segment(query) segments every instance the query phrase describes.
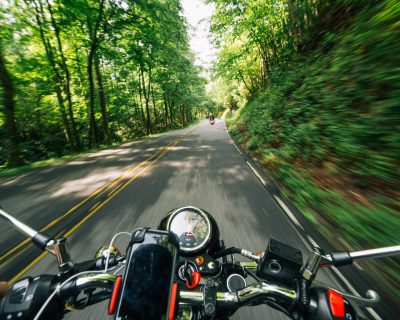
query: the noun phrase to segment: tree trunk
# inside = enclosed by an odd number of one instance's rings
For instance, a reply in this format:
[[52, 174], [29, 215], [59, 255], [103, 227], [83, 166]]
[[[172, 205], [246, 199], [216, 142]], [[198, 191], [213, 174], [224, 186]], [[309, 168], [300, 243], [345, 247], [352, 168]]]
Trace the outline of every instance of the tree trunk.
[[99, 143], [98, 132], [95, 117], [94, 105], [95, 105], [94, 81], [93, 76], [93, 64], [97, 49], [100, 42], [100, 38], [98, 34], [99, 27], [101, 22], [103, 18], [104, 0], [100, 0], [99, 7], [99, 11], [98, 16], [93, 30], [91, 22], [89, 18], [87, 18], [88, 27], [91, 44], [88, 59], [87, 69], [89, 85], [89, 147], [93, 146], [98, 147]]
[[93, 73], [93, 57], [95, 49], [93, 44], [88, 57], [88, 64], [87, 69], [89, 85], [89, 133], [88, 131], [89, 137], [89, 148], [94, 147], [99, 147], [98, 136], [98, 132], [96, 123], [95, 118], [95, 112], [94, 108], [95, 100], [94, 86]]
[[81, 150], [80, 138], [77, 129], [74, 117], [73, 111], [73, 107], [71, 91], [70, 86], [71, 81], [70, 78], [70, 73], [67, 64], [66, 59], [64, 55], [60, 35], [60, 29], [54, 18], [52, 8], [48, 0], [46, 0], [51, 19], [52, 26], [53, 26], [57, 41], [58, 47], [59, 52], [61, 57], [61, 67], [64, 72], [65, 76], [65, 81], [64, 88], [67, 98], [69, 119], [71, 123], [71, 129], [72, 137], [74, 141], [74, 146], [76, 150]]
[[182, 127], [183, 126], [185, 126], [186, 119], [185, 118], [185, 108], [184, 106], [180, 106], [181, 118]]
[[293, 4], [293, 0], [287, 0], [288, 11], [289, 19], [289, 29], [291, 32], [294, 39], [294, 43], [293, 41], [295, 51], [298, 51], [300, 45], [299, 36], [299, 29], [298, 21], [294, 8]]
[[[53, 50], [49, 42], [44, 33], [43, 24], [40, 18], [38, 5], [34, 1], [35, 11], [35, 16], [39, 29], [41, 39], [46, 52], [46, 56], [53, 70], [53, 80], [56, 94], [60, 112], [63, 124], [64, 130], [65, 135], [67, 140], [73, 149], [75, 148], [74, 140], [71, 133], [70, 126], [66, 113], [64, 104], [64, 100], [62, 96], [62, 91], [61, 89], [62, 85], [62, 81], [57, 67], [55, 62]], [[43, 8], [39, 2], [41, 10], [43, 16], [44, 15]], [[27, 2], [28, 6], [30, 4]]]
[[172, 128], [173, 120], [174, 112], [173, 114], [174, 101], [172, 100], [170, 100], [168, 104], [169, 108], [170, 124], [170, 129]]
[[166, 97], [165, 93], [163, 94], [164, 102], [164, 109], [165, 113], [164, 111], [165, 117], [165, 129], [168, 125], [168, 109]]
[[126, 89], [129, 94], [126, 98], [130, 101], [132, 101], [132, 106], [134, 109], [134, 118], [136, 119], [140, 119], [139, 108], [139, 106], [137, 102], [137, 96], [134, 91], [131, 85], [131, 83], [134, 84], [134, 81], [132, 76], [130, 76], [130, 78], [126, 85]]
[[111, 138], [109, 128], [108, 114], [107, 111], [105, 94], [104, 89], [101, 72], [99, 59], [97, 55], [96, 54], [94, 58], [96, 75], [98, 90], [99, 98], [102, 116], [102, 119], [104, 134], [106, 144], [109, 145], [111, 144]]
[[158, 116], [157, 114], [155, 101], [154, 94], [154, 90], [152, 85], [151, 87], [151, 91], [153, 107], [154, 119], [154, 126], [156, 126], [158, 122]]
[[139, 99], [140, 100], [139, 103], [140, 110], [142, 122], [143, 125], [146, 126], [146, 120], [145, 115], [143, 109], [142, 88], [141, 90], [141, 74], [139, 70], [139, 75], [138, 79], [139, 79], [138, 83]]
[[140, 66], [140, 70], [142, 82], [142, 87], [143, 93], [145, 100], [146, 118], [146, 131], [147, 135], [151, 133], [151, 123], [149, 105], [149, 96], [147, 95], [145, 82], [144, 78], [144, 74], [143, 65], [141, 62]]
[[9, 143], [9, 154], [8, 161], [10, 167], [16, 167], [22, 164], [22, 159], [20, 155], [18, 139], [15, 116], [14, 91], [12, 82], [11, 77], [6, 67], [4, 59], [2, 55], [2, 49], [0, 46], [0, 82], [3, 88], [4, 109], [5, 123], [6, 130]]

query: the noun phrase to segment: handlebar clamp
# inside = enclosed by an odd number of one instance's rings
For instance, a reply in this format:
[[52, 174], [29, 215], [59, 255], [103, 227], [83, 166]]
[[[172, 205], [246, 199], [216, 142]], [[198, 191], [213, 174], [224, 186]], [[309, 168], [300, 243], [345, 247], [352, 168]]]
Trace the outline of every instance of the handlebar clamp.
[[204, 307], [204, 311], [207, 316], [212, 317], [214, 316], [216, 312], [216, 307], [217, 295], [216, 286], [217, 284], [212, 278], [208, 279], [203, 289], [204, 297], [203, 303]]

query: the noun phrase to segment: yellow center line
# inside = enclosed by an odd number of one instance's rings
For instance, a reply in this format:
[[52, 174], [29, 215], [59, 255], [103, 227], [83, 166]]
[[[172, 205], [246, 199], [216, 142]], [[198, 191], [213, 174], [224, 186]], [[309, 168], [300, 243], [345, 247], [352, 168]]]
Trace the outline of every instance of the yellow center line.
[[10, 284], [14, 283], [18, 278], [26, 272], [37, 263], [47, 255], [49, 253], [46, 251], [44, 251], [36, 258], [30, 263], [20, 272], [10, 280], [7, 282]]
[[98, 202], [92, 206], [90, 210], [94, 210], [101, 202], [100, 201]]
[[[172, 144], [184, 137], [188, 134], [184, 134], [172, 141], [172, 142], [161, 148], [155, 153], [137, 165], [133, 167], [129, 168], [119, 177], [113, 181], [104, 185], [100, 187], [93, 193], [87, 197], [70, 209], [65, 213], [57, 218], [54, 219], [44, 227], [39, 230], [41, 232], [48, 230], [49, 228], [53, 226], [57, 223], [65, 218], [92, 198], [97, 195], [101, 195], [114, 186], [124, 178], [131, 172], [142, 166], [144, 164], [161, 153]], [[4, 254], [0, 257], [0, 261], [1, 261], [30, 241], [31, 238], [27, 238]], [[22, 252], [26, 250], [25, 248]]]
[[[36, 258], [30, 263], [21, 271], [11, 279], [8, 283], [11, 284], [14, 282], [22, 275], [26, 272], [38, 262], [45, 257], [48, 253], [47, 251], [44, 251]], [[56, 236], [57, 237], [59, 237], [62, 233], [63, 231]]]
[[[70, 235], [86, 221], [97, 212], [106, 204], [138, 177], [138, 176], [172, 149], [168, 148], [176, 145], [183, 140], [192, 133], [196, 129], [192, 129], [192, 130], [185, 134], [179, 137], [151, 157], [142, 162], [142, 164], [146, 162], [154, 156], [157, 155], [157, 157], [150, 162], [133, 176], [125, 183], [122, 186], [118, 187], [116, 191], [102, 202], [101, 202], [81, 220], [64, 234], [64, 237], [68, 237]], [[42, 259], [43, 259], [48, 252], [44, 252], [26, 266], [23, 270], [16, 275], [8, 282], [12, 283], [16, 280], [23, 274]]]
[[[102, 202], [92, 211], [87, 215], [79, 222], [77, 224], [64, 234], [64, 237], [68, 237], [71, 234], [78, 228], [93, 215], [97, 212], [106, 204], [112, 199], [121, 191], [124, 189], [132, 182], [143, 172], [154, 163], [157, 161], [168, 152], [168, 150], [164, 150], [158, 157], [153, 160], [125, 183], [122, 186], [118, 187], [116, 191]], [[174, 145], [175, 145], [184, 139], [185, 138], [182, 138], [174, 143]]]
[[2, 256], [0, 257], [0, 261], [7, 257], [9, 255], [17, 250], [22, 246], [30, 241], [31, 238], [27, 238], [16, 246], [11, 249], [6, 253]]
[[[24, 252], [24, 251], [21, 251], [12, 256], [1, 264], [0, 265], [0, 269], [4, 267], [6, 265], [12, 261]], [[26, 250], [34, 245], [31, 242], [26, 248], [25, 250]]]

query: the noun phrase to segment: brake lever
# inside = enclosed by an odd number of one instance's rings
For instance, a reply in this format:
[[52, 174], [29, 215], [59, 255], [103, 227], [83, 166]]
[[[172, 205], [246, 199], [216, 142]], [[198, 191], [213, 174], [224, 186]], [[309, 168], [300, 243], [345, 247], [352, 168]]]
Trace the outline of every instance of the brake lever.
[[366, 297], [357, 296], [347, 293], [341, 292], [337, 290], [335, 291], [337, 291], [344, 297], [351, 302], [360, 307], [370, 307], [374, 306], [380, 302], [380, 297], [378, 293], [376, 291], [372, 290], [368, 290], [365, 295]]
[[[356, 305], [360, 307], [371, 307], [379, 303], [381, 299], [379, 295], [376, 291], [372, 290], [368, 290], [365, 295], [365, 297], [353, 295], [353, 294], [346, 293], [336, 289], [333, 289], [345, 298]], [[313, 281], [313, 287], [316, 283], [317, 286], [322, 287], [329, 289], [332, 289], [325, 284], [325, 283], [317, 281]]]

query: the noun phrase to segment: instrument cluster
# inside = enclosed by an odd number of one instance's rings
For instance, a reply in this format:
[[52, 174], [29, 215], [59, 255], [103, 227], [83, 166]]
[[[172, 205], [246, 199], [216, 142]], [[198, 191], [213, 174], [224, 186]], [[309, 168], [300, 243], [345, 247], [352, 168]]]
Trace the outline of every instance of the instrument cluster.
[[179, 240], [180, 253], [187, 256], [190, 255], [192, 256], [200, 253], [205, 252], [213, 247], [219, 239], [219, 233], [217, 225], [210, 215], [205, 211], [196, 207], [186, 206], [171, 211], [162, 223], [162, 229], [168, 230], [176, 234]]

